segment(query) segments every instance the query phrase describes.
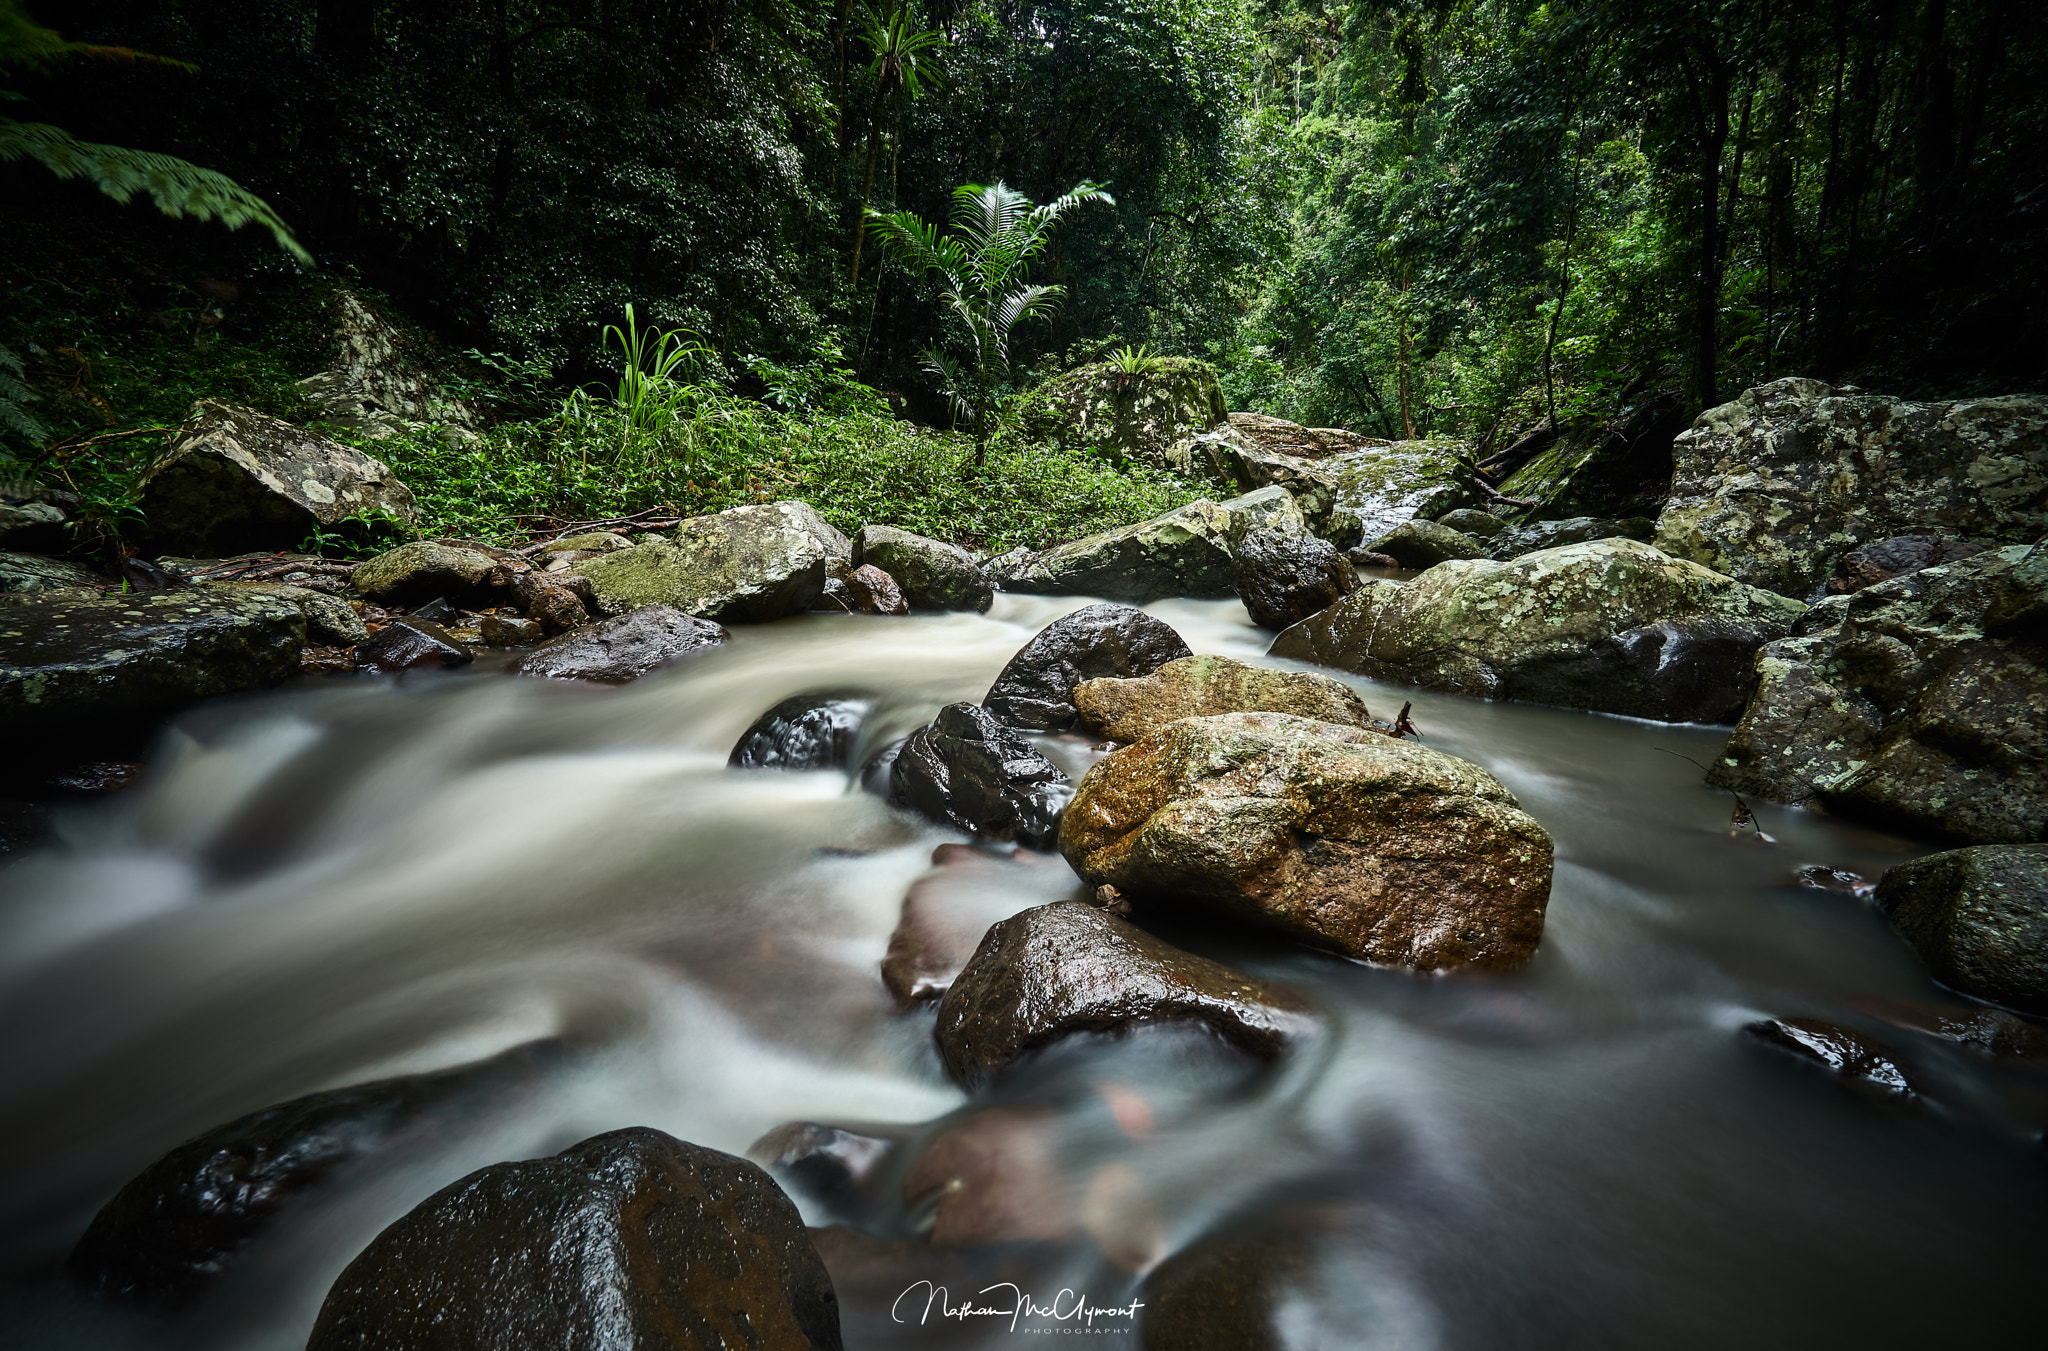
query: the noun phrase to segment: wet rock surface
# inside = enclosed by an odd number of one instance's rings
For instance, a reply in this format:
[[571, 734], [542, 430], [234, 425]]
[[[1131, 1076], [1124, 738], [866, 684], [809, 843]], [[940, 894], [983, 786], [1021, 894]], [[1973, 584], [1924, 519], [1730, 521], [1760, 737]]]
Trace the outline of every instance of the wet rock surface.
[[818, 691], [796, 694], [777, 703], [753, 722], [737, 741], [727, 761], [732, 767], [810, 771], [847, 767], [859, 729], [878, 702], [874, 695], [859, 691]]
[[1470, 535], [1432, 521], [1417, 519], [1404, 522], [1365, 545], [1368, 550], [1394, 558], [1403, 568], [1424, 569], [1452, 559], [1481, 558], [1487, 556], [1487, 546]]
[[853, 559], [856, 564], [877, 566], [896, 580], [911, 606], [918, 609], [986, 612], [993, 602], [993, 587], [979, 565], [965, 549], [888, 526], [866, 525], [853, 540]]
[[0, 551], [0, 595], [15, 595], [84, 588], [97, 592], [107, 587], [107, 579], [84, 565], [69, 560], [13, 551]]
[[1079, 716], [1072, 699], [1076, 684], [1091, 678], [1143, 676], [1172, 660], [1192, 655], [1186, 643], [1170, 625], [1130, 606], [1098, 603], [1073, 612], [1047, 626], [1014, 655], [995, 679], [984, 702], [993, 714], [1010, 725], [1031, 730], [1064, 731], [1075, 727]]
[[1504, 562], [1533, 552], [1601, 539], [1624, 538], [1647, 541], [1654, 535], [1655, 521], [1645, 517], [1618, 519], [1578, 517], [1520, 525], [1497, 533], [1484, 541], [1485, 555]]
[[664, 604], [692, 615], [725, 623], [764, 623], [808, 610], [824, 593], [829, 561], [850, 559], [850, 541], [804, 502], [783, 501], [742, 507], [684, 521], [667, 540], [651, 540], [577, 565], [592, 585], [598, 610], [610, 616], [651, 604]]
[[541, 622], [503, 613], [494, 613], [483, 616], [480, 628], [484, 640], [489, 646], [500, 648], [525, 648], [541, 643], [547, 631]]
[[362, 452], [247, 408], [201, 399], [165, 451], [137, 480], [136, 491], [152, 537], [161, 547], [219, 556], [246, 549], [295, 547], [310, 532], [352, 516], [384, 514], [411, 525], [419, 518], [412, 494], [384, 463]]
[[932, 1207], [931, 1244], [938, 1249], [972, 1245], [1073, 1242], [1081, 1234], [1077, 1187], [1062, 1165], [1059, 1150], [1060, 1122], [1056, 1112], [1034, 1107], [997, 1107], [974, 1112], [955, 1121], [930, 1140], [902, 1178], [901, 1192], [906, 1208]]
[[1253, 666], [1223, 656], [1191, 656], [1174, 660], [1143, 677], [1090, 679], [1076, 686], [1074, 697], [1083, 728], [1119, 745], [1137, 741], [1182, 718], [1241, 712], [1283, 713], [1346, 726], [1367, 727], [1372, 719], [1363, 701], [1351, 687], [1328, 676]]
[[1232, 514], [1206, 497], [1151, 520], [1105, 531], [1039, 553], [1003, 577], [1004, 589], [1028, 593], [1095, 595], [1136, 605], [1171, 597], [1220, 598], [1233, 594]]
[[1917, 1091], [1888, 1048], [1838, 1025], [1811, 1018], [1775, 1018], [1748, 1023], [1742, 1030], [1745, 1038], [1804, 1059], [1829, 1071], [1849, 1086], [1884, 1096], [1911, 1097]]
[[1072, 893], [1078, 883], [1064, 861], [1023, 849], [1007, 856], [969, 846], [946, 842], [934, 849], [932, 870], [911, 885], [881, 966], [882, 979], [902, 1008], [941, 997], [972, 958], [991, 925], [1018, 912], [1021, 903], [1047, 902]]
[[494, 1165], [445, 1188], [381, 1233], [341, 1274], [320, 1310], [307, 1351], [369, 1348], [594, 1346], [807, 1348], [834, 1351], [841, 1346], [837, 1297], [795, 1207], [755, 1164], [642, 1127], [599, 1135], [550, 1158]]
[[1320, 1267], [1319, 1252], [1328, 1236], [1292, 1228], [1278, 1231], [1266, 1230], [1197, 1242], [1178, 1251], [1148, 1275], [1143, 1291], [1145, 1307], [1141, 1330], [1144, 1351], [1283, 1351], [1293, 1345], [1286, 1322], [1289, 1301], [1314, 1288]]
[[1840, 392], [1814, 379], [1788, 378], [1748, 390], [1733, 402], [1708, 410], [1675, 440], [1671, 497], [1657, 523], [1658, 547], [1749, 583], [1805, 599], [1821, 591], [1837, 558], [1859, 546], [1906, 534], [1929, 533], [2008, 544], [2037, 540], [2048, 530], [2048, 400], [2025, 396], [1928, 403]]
[[1739, 714], [1754, 679], [1742, 666], [1763, 644], [1784, 636], [1805, 607], [1629, 540], [1609, 539], [1539, 552], [1507, 563], [1464, 559], [1438, 565], [1407, 584], [1375, 579], [1325, 612], [1279, 635], [1271, 652], [1380, 678], [1495, 698], [1518, 698], [1671, 721], [1722, 721]]
[[655, 604], [578, 628], [541, 644], [517, 663], [518, 674], [557, 679], [572, 679], [615, 684], [634, 680], [672, 662], [703, 654], [727, 642], [730, 636], [723, 626]]
[[838, 559], [828, 561], [828, 578], [818, 606], [828, 612], [835, 609], [864, 614], [903, 617], [910, 613], [908, 601], [894, 578], [881, 568], [868, 564], [850, 566]]
[[1018, 914], [993, 926], [941, 1002], [935, 1034], [948, 1071], [962, 1085], [975, 1086], [994, 1078], [1027, 1053], [1079, 1032], [1119, 1032], [1136, 1024], [1165, 1021], [1200, 1021], [1242, 1051], [1270, 1060], [1312, 1025], [1309, 1005], [1287, 990], [1260, 982], [1221, 964], [1186, 952], [1101, 909], [1074, 902], [1059, 902]]
[[[307, 642], [312, 645], [355, 646], [369, 637], [364, 622], [348, 602], [340, 597], [298, 586], [266, 583], [231, 583], [217, 583], [245, 592], [273, 597], [296, 606], [305, 620]], [[203, 583], [196, 593], [203, 595], [208, 588]]]
[[413, 541], [373, 557], [354, 570], [349, 578], [352, 589], [367, 600], [388, 605], [419, 605], [438, 598], [460, 603], [482, 595], [496, 560], [479, 550], [435, 541]]
[[1484, 540], [1491, 538], [1510, 528], [1509, 522], [1489, 512], [1473, 508], [1461, 508], [1445, 514], [1437, 519], [1437, 523], [1475, 539]]
[[359, 664], [371, 665], [388, 672], [425, 668], [437, 669], [469, 664], [475, 658], [470, 649], [440, 625], [421, 617], [401, 616], [390, 621], [357, 649]]
[[938, 823], [1000, 841], [1012, 840], [1034, 849], [1050, 849], [1057, 837], [1059, 817], [1073, 791], [1067, 776], [1013, 730], [981, 706], [959, 702], [943, 709], [934, 721], [910, 735], [890, 769], [894, 800]]
[[591, 588], [587, 580], [579, 574], [529, 571], [513, 577], [512, 592], [529, 620], [539, 623], [546, 634], [563, 633], [584, 623], [590, 618], [586, 602]]
[[1887, 871], [1875, 890], [1875, 903], [1922, 958], [1935, 979], [1965, 994], [2037, 1013], [2048, 1012], [2048, 844], [2006, 846], [1980, 846], [1930, 855]]
[[1234, 549], [1233, 577], [1235, 587], [1254, 625], [1278, 631], [1320, 612], [1359, 587], [1359, 579], [1355, 566], [1327, 541], [1307, 533], [1256, 532], [1247, 536]]
[[1496, 779], [1475, 765], [1377, 732], [1269, 712], [1185, 719], [1111, 755], [1086, 774], [1063, 821], [1060, 850], [1088, 884], [1115, 886], [1145, 912], [1195, 905], [1271, 927], [1363, 960], [1424, 970], [1457, 968], [1513, 969], [1529, 961], [1541, 936], [1553, 862], [1551, 839]]
[[826, 1213], [855, 1219], [867, 1208], [863, 1194], [877, 1165], [895, 1148], [896, 1140], [860, 1131], [809, 1121], [788, 1123], [767, 1133], [748, 1147], [747, 1158], [767, 1169], [780, 1185]]
[[1850, 551], [1842, 556], [1825, 588], [1830, 595], [1852, 594], [1873, 585], [1932, 566], [1960, 561], [1984, 552], [1985, 546], [1971, 542], [1947, 539], [1931, 535], [1908, 535], [1880, 541]]
[[2012, 548], [1988, 552], [1879, 583], [1844, 599], [1838, 627], [1771, 642], [1753, 659], [1757, 688], [1708, 781], [1769, 800], [1822, 806], [1837, 813], [1947, 840], [2022, 843], [2040, 839], [2048, 812], [2048, 646], [2039, 614], [2048, 601], [2048, 548]]

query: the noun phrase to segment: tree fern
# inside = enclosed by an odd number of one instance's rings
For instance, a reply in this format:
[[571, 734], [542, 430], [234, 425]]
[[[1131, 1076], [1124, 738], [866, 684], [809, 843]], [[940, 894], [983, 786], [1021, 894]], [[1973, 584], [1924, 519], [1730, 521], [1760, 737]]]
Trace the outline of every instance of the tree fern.
[[19, 437], [33, 445], [40, 445], [48, 436], [48, 429], [21, 406], [26, 403], [36, 401], [39, 397], [23, 379], [25, 372], [21, 359], [10, 349], [0, 345], [0, 430]]

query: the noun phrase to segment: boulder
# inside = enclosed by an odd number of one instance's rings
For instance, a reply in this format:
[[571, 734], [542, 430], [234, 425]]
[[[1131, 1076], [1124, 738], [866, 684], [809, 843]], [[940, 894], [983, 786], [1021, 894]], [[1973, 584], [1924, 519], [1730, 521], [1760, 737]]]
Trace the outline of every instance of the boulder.
[[2048, 599], [2048, 547], [1999, 549], [1895, 578], [1841, 598], [1843, 619], [1833, 628], [1769, 643], [1754, 658], [1755, 692], [1708, 779], [1745, 795], [1818, 807], [1912, 833], [1961, 842], [2024, 843], [2041, 839], [2048, 812], [2048, 640], [2039, 616]]
[[343, 1271], [324, 1300], [307, 1351], [413, 1351], [427, 1347], [745, 1347], [836, 1351], [842, 1345], [836, 1296], [796, 1208], [757, 1165], [644, 1127], [601, 1134], [550, 1158], [489, 1166], [436, 1193], [384, 1231]]
[[1908, 535], [1881, 541], [1852, 550], [1843, 555], [1826, 587], [1829, 595], [1847, 595], [1884, 581], [1929, 567], [1958, 561], [1985, 552], [1984, 545], [1930, 535]]
[[515, 671], [523, 675], [616, 684], [631, 681], [671, 663], [707, 652], [729, 640], [730, 634], [720, 625], [684, 614], [666, 606], [652, 605], [578, 628], [542, 643], [518, 662]]
[[860, 691], [813, 691], [790, 696], [771, 707], [748, 727], [731, 750], [728, 763], [734, 768], [769, 768], [803, 771], [846, 768], [861, 725], [876, 706], [876, 697]]
[[1378, 539], [1405, 521], [1416, 519], [1432, 520], [1471, 501], [1470, 472], [1466, 467], [1472, 449], [1467, 443], [1445, 439], [1402, 440], [1335, 456], [1320, 466], [1333, 478], [1335, 509], [1351, 512], [1360, 522], [1361, 540]]
[[958, 702], [942, 709], [935, 720], [910, 735], [893, 763], [891, 781], [895, 801], [939, 823], [995, 840], [1013, 840], [1031, 849], [1050, 849], [1057, 835], [1059, 817], [1073, 791], [1067, 776], [1020, 736], [981, 706]]
[[578, 565], [591, 584], [599, 611], [611, 616], [652, 604], [663, 604], [699, 617], [725, 623], [763, 623], [806, 611], [823, 594], [830, 560], [848, 560], [851, 548], [847, 539], [804, 502], [786, 501], [741, 507], [684, 521], [667, 540], [652, 540]]
[[1074, 688], [1083, 680], [1104, 677], [1127, 677], [1147, 674], [1174, 659], [1192, 655], [1186, 643], [1173, 627], [1131, 606], [1099, 603], [1076, 610], [1043, 629], [1011, 658], [992, 684], [984, 702], [991, 713], [1013, 727], [1044, 731], [1070, 731], [1079, 716], [1073, 702]]
[[1221, 1233], [1181, 1247], [1147, 1275], [1142, 1291], [1144, 1310], [1141, 1327], [1143, 1351], [1286, 1351], [1299, 1346], [1299, 1306], [1323, 1298], [1322, 1279], [1339, 1234], [1359, 1223], [1355, 1213], [1320, 1214], [1312, 1204], [1287, 1207], [1279, 1217], [1263, 1217], [1249, 1227], [1240, 1221], [1225, 1225]]
[[460, 603], [481, 597], [497, 560], [482, 551], [437, 541], [414, 541], [381, 553], [355, 568], [349, 578], [351, 588], [366, 599], [385, 605], [419, 605], [437, 598]]
[[1649, 392], [1602, 424], [1569, 426], [1558, 436], [1543, 426], [1487, 461], [1502, 496], [1536, 503], [1529, 514], [1548, 518], [1649, 516], [1661, 511], [1671, 489], [1674, 437], [1686, 428], [1683, 396], [1676, 390]]
[[512, 593], [529, 620], [539, 624], [546, 634], [563, 633], [587, 622], [589, 615], [586, 605], [591, 590], [588, 581], [579, 574], [528, 571], [513, 577]]
[[1438, 518], [1436, 523], [1476, 539], [1488, 539], [1510, 528], [1509, 522], [1489, 512], [1472, 508], [1459, 508]]
[[1617, 520], [1591, 517], [1577, 517], [1569, 519], [1535, 522], [1503, 530], [1485, 541], [1485, 555], [1505, 562], [1531, 553], [1572, 544], [1612, 538], [1625, 538], [1647, 541], [1654, 535], [1655, 522], [1646, 517]]
[[1732, 580], [1636, 541], [1610, 539], [1539, 552], [1505, 563], [1474, 559], [1440, 563], [1407, 584], [1375, 579], [1324, 612], [1280, 634], [1271, 652], [1380, 678], [1494, 698], [1520, 699], [1670, 721], [1727, 721], [1738, 715], [1755, 681], [1748, 662], [1762, 644], [1784, 636], [1804, 607], [1795, 601]]
[[525, 648], [541, 643], [547, 631], [541, 622], [504, 613], [491, 613], [483, 617], [480, 627], [484, 642], [493, 648]]
[[60, 551], [67, 545], [65, 526], [66, 514], [62, 509], [49, 503], [32, 501], [18, 504], [0, 502], [0, 549], [31, 552]]
[[1228, 414], [1228, 423], [1232, 432], [1259, 452], [1308, 459], [1315, 459], [1371, 448], [1386, 448], [1394, 443], [1344, 429], [1332, 428], [1308, 428], [1273, 416], [1240, 412]]
[[2048, 844], [1979, 846], [1933, 854], [1886, 871], [1875, 892], [1876, 905], [1922, 957], [1935, 979], [1964, 994], [2037, 1013], [2048, 1012]]
[[995, 923], [940, 1003], [935, 1035], [949, 1075], [969, 1089], [998, 1077], [1022, 1056], [1078, 1032], [1115, 1033], [1146, 1022], [1191, 1021], [1205, 1024], [1226, 1041], [1258, 1057], [1272, 1059], [1313, 1023], [1308, 1004], [1293, 993], [1255, 980], [1220, 963], [1187, 953], [1106, 911], [1076, 902], [1055, 902]]
[[1445, 561], [1486, 557], [1487, 549], [1479, 540], [1436, 522], [1417, 518], [1402, 523], [1366, 546], [1369, 551], [1393, 557], [1404, 567], [1421, 570]]
[[1039, 439], [1054, 441], [1070, 448], [1093, 447], [1153, 468], [1169, 467], [1169, 453], [1195, 434], [1225, 422], [1224, 400], [1214, 370], [1206, 362], [1187, 358], [1162, 358], [1154, 371], [1126, 376], [1110, 361], [1081, 366], [1051, 380], [1031, 397], [1025, 423]]
[[363, 1164], [389, 1166], [407, 1154], [442, 1144], [545, 1072], [561, 1057], [559, 1043], [543, 1042], [517, 1047], [483, 1062], [436, 1073], [404, 1076], [311, 1094], [248, 1114], [180, 1145], [144, 1169], [101, 1208], [66, 1260], [65, 1274], [98, 1297], [141, 1306], [176, 1309], [205, 1294], [241, 1263], [246, 1249], [280, 1219], [335, 1196], [334, 1186]]
[[1252, 536], [1264, 534], [1299, 535], [1308, 531], [1307, 520], [1295, 496], [1279, 485], [1269, 485], [1218, 504], [1232, 517], [1227, 537], [1234, 549]]
[[990, 925], [1036, 903], [1044, 903], [1072, 893], [1076, 880], [1063, 861], [1025, 850], [1004, 854], [956, 843], [940, 844], [932, 854], [933, 869], [913, 883], [904, 899], [900, 919], [891, 936], [881, 967], [883, 981], [903, 1009], [941, 996], [974, 955]]
[[442, 394], [443, 380], [419, 342], [380, 315], [365, 298], [345, 287], [337, 289], [333, 301], [334, 355], [326, 370], [298, 382], [304, 397], [324, 410], [327, 419], [381, 441], [420, 425], [438, 425], [465, 437], [474, 437], [475, 414], [465, 403]]
[[1788, 378], [1748, 390], [1734, 401], [1709, 410], [1675, 440], [1671, 497], [1657, 523], [1657, 547], [1750, 583], [1804, 599], [1820, 593], [1836, 558], [1865, 544], [1907, 534], [1928, 533], [2008, 544], [2037, 540], [2048, 530], [2048, 399], [2023, 396], [1929, 403], [1839, 392], [1815, 379]]
[[1144, 911], [1193, 904], [1267, 925], [1362, 960], [1431, 971], [1463, 967], [1508, 970], [1528, 962], [1541, 936], [1553, 868], [1551, 839], [1498, 781], [1474, 764], [1378, 732], [1275, 713], [1237, 713], [1177, 721], [1097, 763], [1084, 778], [1062, 823], [1060, 850], [1088, 884], [1115, 886]]
[[366, 641], [368, 633], [363, 621], [349, 603], [340, 597], [294, 585], [266, 583], [234, 583], [201, 584], [197, 590], [203, 593], [212, 586], [231, 586], [241, 591], [268, 595], [297, 606], [305, 620], [308, 645], [352, 647]]
[[218, 557], [243, 550], [295, 548], [309, 534], [354, 516], [382, 515], [411, 526], [419, 519], [413, 495], [384, 463], [362, 452], [247, 408], [201, 399], [162, 455], [139, 476], [135, 489], [150, 537], [161, 547]]
[[852, 613], [903, 617], [911, 613], [906, 597], [894, 578], [882, 569], [866, 563], [854, 568], [838, 558], [828, 562], [828, 577], [825, 589], [817, 608], [828, 612], [836, 608]]
[[108, 586], [107, 579], [89, 568], [68, 560], [0, 550], [0, 595], [15, 595], [82, 588], [102, 591]]
[[1234, 516], [1214, 501], [1204, 498], [1148, 521], [1104, 531], [1036, 554], [1003, 581], [1006, 589], [1023, 593], [1097, 595], [1137, 605], [1172, 597], [1218, 598], [1232, 595], [1233, 565], [1230, 539]]
[[1824, 1068], [1851, 1087], [1889, 1097], [1910, 1097], [1917, 1091], [1888, 1048], [1845, 1028], [1821, 1020], [1805, 1018], [1774, 1018], [1748, 1023], [1742, 1030], [1744, 1036], [1756, 1042], [1796, 1056]]
[[1140, 678], [1096, 678], [1075, 686], [1074, 699], [1083, 727], [1106, 740], [1129, 745], [1181, 719], [1241, 712], [1281, 713], [1353, 727], [1370, 727], [1371, 718], [1363, 701], [1351, 687], [1326, 675], [1253, 666], [1226, 657], [1205, 655], [1179, 658]]
[[46, 601], [0, 609], [0, 728], [70, 716], [97, 718], [111, 713], [164, 713], [206, 697], [275, 685], [297, 672], [307, 624], [299, 604], [246, 587], [202, 587], [149, 594]]
[[1330, 543], [1313, 535], [1266, 532], [1249, 536], [1235, 548], [1233, 566], [1234, 585], [1252, 623], [1268, 630], [1282, 630], [1328, 608], [1361, 585], [1356, 567]]
[[438, 668], [466, 665], [474, 660], [474, 655], [465, 644], [432, 620], [414, 616], [403, 616], [390, 621], [369, 638], [357, 651], [358, 662], [391, 672], [427, 667]]

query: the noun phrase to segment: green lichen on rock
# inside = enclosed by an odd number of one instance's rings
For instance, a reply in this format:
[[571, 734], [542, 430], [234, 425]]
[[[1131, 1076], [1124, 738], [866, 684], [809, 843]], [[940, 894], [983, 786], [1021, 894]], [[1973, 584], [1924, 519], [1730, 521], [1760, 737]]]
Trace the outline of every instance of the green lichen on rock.
[[412, 605], [442, 597], [459, 603], [482, 585], [496, 560], [481, 551], [435, 541], [414, 541], [384, 552], [362, 563], [350, 575], [350, 585], [357, 593], [372, 601]]
[[1369, 710], [1356, 692], [1340, 681], [1315, 673], [1257, 667], [1222, 656], [1204, 655], [1176, 659], [1141, 677], [1088, 679], [1075, 686], [1074, 699], [1083, 726], [1094, 734], [1119, 743], [1132, 743], [1179, 719], [1237, 712], [1276, 712], [1359, 728], [1370, 724]]
[[106, 579], [84, 566], [67, 560], [25, 553], [0, 551], [0, 594], [22, 594], [72, 588], [101, 588], [107, 585]]
[[1154, 369], [1141, 374], [1126, 374], [1109, 362], [1086, 365], [1059, 376], [1033, 395], [1025, 419], [1033, 434], [1072, 448], [1097, 447], [1153, 468], [1170, 468], [1170, 452], [1198, 433], [1225, 423], [1224, 400], [1214, 370], [1206, 362], [1188, 358], [1163, 358]]
[[1897, 930], [1919, 952], [1934, 978], [1967, 995], [2037, 1012], [2048, 1012], [2048, 844], [2013, 846], [1979, 846], [1929, 855], [1886, 872], [1873, 898]]
[[598, 608], [606, 615], [624, 614], [648, 605], [665, 605], [698, 617], [726, 623], [766, 622], [804, 611], [823, 594], [830, 559], [849, 560], [851, 543], [805, 502], [785, 501], [737, 508], [684, 521], [667, 540], [651, 540], [578, 565], [591, 584]]
[[896, 580], [909, 603], [918, 609], [988, 611], [993, 601], [993, 586], [971, 554], [957, 546], [889, 526], [872, 524], [864, 526], [853, 542], [853, 565], [874, 565]]
[[1445, 561], [1486, 557], [1487, 549], [1479, 540], [1456, 529], [1433, 521], [1419, 518], [1404, 522], [1366, 545], [1369, 550], [1395, 558], [1405, 568], [1426, 569]]
[[1169, 597], [1219, 598], [1234, 594], [1230, 540], [1237, 516], [1206, 497], [1151, 520], [1103, 532], [1042, 552], [1004, 576], [1005, 589], [1019, 592], [1092, 595], [1138, 605]]

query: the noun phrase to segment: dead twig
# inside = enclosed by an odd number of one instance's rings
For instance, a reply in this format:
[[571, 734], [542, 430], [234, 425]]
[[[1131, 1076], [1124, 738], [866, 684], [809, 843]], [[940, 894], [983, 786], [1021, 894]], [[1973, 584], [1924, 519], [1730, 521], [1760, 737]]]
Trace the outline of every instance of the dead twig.
[[97, 435], [81, 440], [66, 439], [55, 443], [48, 448], [51, 453], [62, 451], [75, 451], [99, 443], [141, 435], [174, 431], [178, 429], [171, 426], [160, 426], [125, 430]]
[[1412, 735], [1421, 740], [1423, 735], [1411, 720], [1412, 700], [1404, 703], [1396, 718], [1390, 724], [1377, 728], [1390, 736], [1398, 739], [1406, 735]]
[[[1723, 789], [1733, 796], [1735, 806], [1730, 820], [1729, 833], [1731, 837], [1737, 835], [1743, 827], [1747, 826], [1753, 831], [1760, 842], [1775, 845], [1775, 839], [1762, 830], [1748, 804], [1733, 789]], [[1706, 766], [1689, 756], [1660, 747], [1652, 748], [1685, 760], [1706, 773], [1710, 772]]]

